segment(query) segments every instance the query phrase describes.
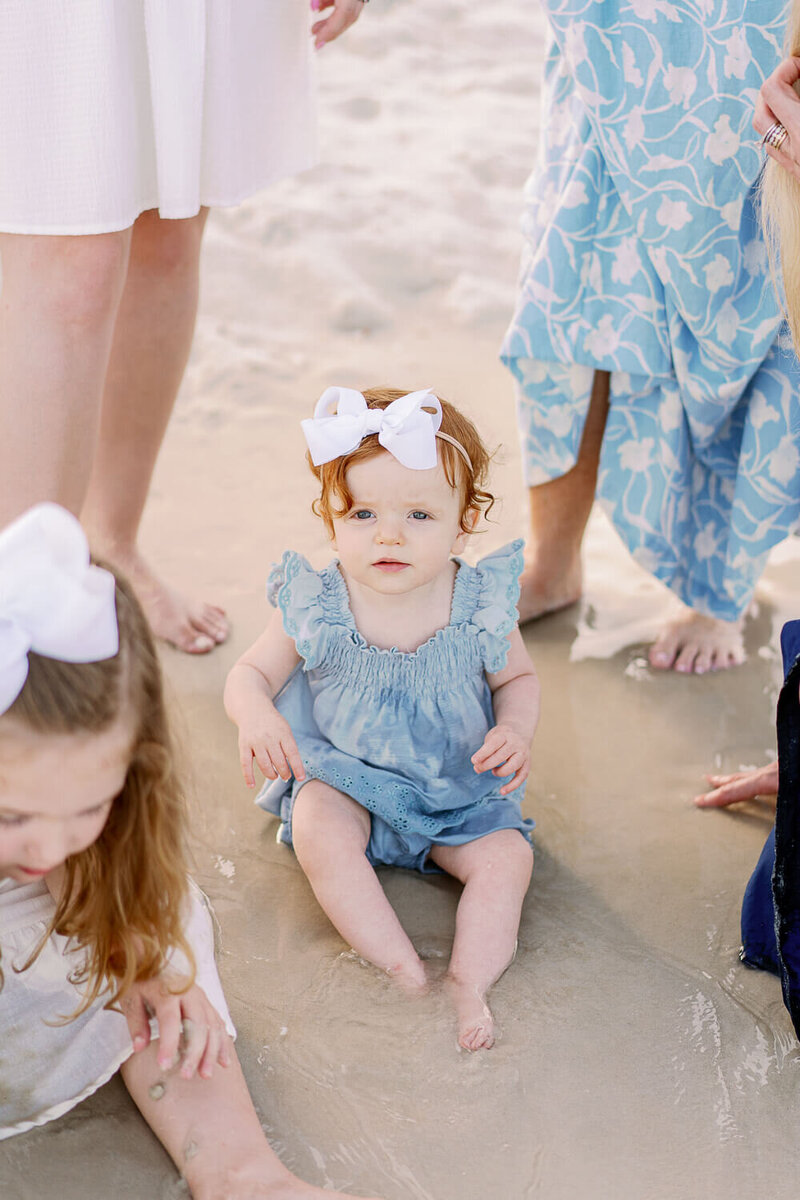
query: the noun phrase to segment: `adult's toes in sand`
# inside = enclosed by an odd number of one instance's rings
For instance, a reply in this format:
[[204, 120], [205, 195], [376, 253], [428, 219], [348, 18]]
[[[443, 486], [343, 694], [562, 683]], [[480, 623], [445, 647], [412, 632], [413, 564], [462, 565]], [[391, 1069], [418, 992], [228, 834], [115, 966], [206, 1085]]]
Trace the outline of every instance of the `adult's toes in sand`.
[[182, 651], [191, 654], [206, 654], [228, 638], [229, 626], [225, 612], [219, 607], [190, 599], [162, 581], [136, 551], [125, 555], [109, 555], [109, 560], [127, 576], [136, 593], [155, 636]]
[[649, 663], [656, 669], [698, 674], [725, 669], [742, 664], [745, 658], [742, 630], [742, 621], [729, 622], [706, 616], [688, 609], [675, 620], [667, 624], [649, 650]]

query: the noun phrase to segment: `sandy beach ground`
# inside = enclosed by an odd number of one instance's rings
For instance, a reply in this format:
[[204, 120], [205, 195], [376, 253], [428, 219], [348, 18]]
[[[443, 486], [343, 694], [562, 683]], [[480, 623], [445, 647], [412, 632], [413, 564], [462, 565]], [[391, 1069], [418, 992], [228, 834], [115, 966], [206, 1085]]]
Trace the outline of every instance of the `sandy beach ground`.
[[[201, 314], [192, 360], [159, 466], [145, 525], [143, 546], [171, 579], [225, 605], [234, 622], [231, 641], [206, 660], [162, 653], [192, 775], [196, 877], [213, 901], [221, 926], [219, 967], [239, 1033], [238, 1048], [264, 1127], [285, 1163], [313, 1183], [393, 1200], [752, 1200], [795, 1196], [800, 1154], [796, 1123], [800, 1052], [774, 980], [738, 963], [740, 896], [772, 821], [767, 803], [703, 813], [690, 805], [705, 770], [761, 764], [774, 754], [774, 707], [781, 673], [776, 641], [782, 620], [799, 614], [800, 557], [792, 543], [774, 553], [747, 626], [748, 664], [732, 673], [686, 679], [651, 672], [642, 645], [671, 604], [661, 589], [633, 566], [601, 515], [592, 518], [584, 602], [524, 631], [542, 678], [544, 703], [525, 808], [536, 820], [536, 871], [524, 911], [517, 958], [492, 994], [502, 1036], [493, 1051], [473, 1056], [457, 1051], [452, 1017], [437, 992], [411, 1003], [351, 955], [323, 916], [291, 852], [275, 843], [276, 821], [254, 807], [238, 773], [235, 738], [219, 699], [227, 669], [267, 619], [263, 586], [269, 564], [289, 545], [323, 564], [327, 554], [322, 528], [308, 510], [314, 494], [297, 423], [327, 384], [432, 386], [468, 410], [498, 450], [494, 484], [504, 501], [499, 521], [472, 542], [478, 556], [525, 530], [511, 381], [496, 357], [513, 301], [522, 185], [535, 156], [544, 21], [530, 0], [464, 5], [451, 0], [373, 0], [356, 28], [319, 56], [321, 165], [211, 220], [205, 252]], [[164, 1200], [187, 1193], [117, 1079], [62, 1120], [0, 1146], [2, 1200]], [[449, 953], [458, 888], [449, 880], [387, 870], [382, 881], [418, 947], [441, 973]]]

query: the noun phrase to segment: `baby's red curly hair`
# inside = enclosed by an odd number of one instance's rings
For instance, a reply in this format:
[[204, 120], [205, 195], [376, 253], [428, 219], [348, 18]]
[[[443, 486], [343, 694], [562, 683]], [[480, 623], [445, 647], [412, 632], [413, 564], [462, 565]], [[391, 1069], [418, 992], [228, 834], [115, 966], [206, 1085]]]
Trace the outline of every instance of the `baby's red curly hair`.
[[[491, 457], [472, 421], [447, 401], [439, 397], [442, 410], [441, 432], [452, 438], [464, 448], [472, 465], [467, 464], [458, 449], [444, 439], [437, 439], [440, 458], [447, 482], [452, 489], [460, 491], [462, 502], [460, 524], [463, 532], [473, 532], [474, 513], [488, 514], [497, 499], [486, 488]], [[312, 506], [313, 512], [323, 520], [330, 536], [334, 534], [333, 520], [343, 517], [352, 507], [353, 499], [346, 482], [347, 470], [355, 463], [368, 460], [385, 451], [376, 434], [370, 434], [352, 451], [320, 466], [314, 465], [308, 452], [307, 460], [320, 485], [320, 495]], [[384, 409], [395, 400], [407, 394], [406, 390], [383, 387], [366, 389], [363, 393], [368, 408]]]

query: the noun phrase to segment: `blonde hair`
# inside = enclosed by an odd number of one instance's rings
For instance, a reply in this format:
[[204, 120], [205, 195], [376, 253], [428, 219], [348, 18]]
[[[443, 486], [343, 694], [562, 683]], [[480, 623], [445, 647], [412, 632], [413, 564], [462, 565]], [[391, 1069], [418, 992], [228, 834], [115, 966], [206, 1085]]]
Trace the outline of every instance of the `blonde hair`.
[[[464, 449], [470, 461], [468, 466], [458, 449], [443, 439], [436, 439], [446, 480], [453, 490], [460, 490], [462, 502], [460, 524], [463, 532], [472, 533], [473, 527], [468, 514], [477, 510], [487, 516], [495, 502], [495, 497], [484, 486], [488, 478], [491, 457], [473, 423], [446, 400], [439, 397], [442, 409], [441, 432], [456, 440]], [[320, 466], [315, 466], [307, 452], [307, 460], [320, 485], [320, 496], [312, 505], [313, 512], [325, 522], [329, 535], [334, 536], [333, 520], [345, 515], [352, 507], [353, 499], [346, 482], [346, 473], [350, 466], [386, 452], [379, 442], [377, 434], [369, 434], [353, 451]], [[406, 390], [380, 387], [367, 389], [363, 393], [368, 408], [384, 409], [395, 400], [407, 394]]]
[[44, 937], [20, 970], [25, 971], [35, 960], [53, 931], [73, 939], [85, 951], [83, 964], [71, 979], [83, 992], [79, 1006], [68, 1019], [78, 1017], [108, 988], [107, 1009], [118, 1002], [134, 981], [152, 978], [162, 970], [172, 947], [185, 954], [194, 973], [194, 959], [181, 929], [188, 889], [184, 796], [176, 773], [174, 753], [166, 716], [160, 667], [149, 627], [129, 584], [118, 576], [115, 596], [121, 648], [114, 658], [94, 663], [72, 664], [30, 653], [28, 681], [0, 724], [13, 720], [37, 735], [101, 734], [120, 720], [130, 722], [132, 733], [130, 760], [123, 788], [114, 800], [102, 832], [92, 845], [65, 860], [65, 887]]
[[[782, 277], [787, 319], [796, 351], [800, 354], [800, 180], [768, 156], [763, 173], [760, 188], [761, 211], [774, 278]], [[795, 0], [790, 9], [786, 40], [786, 54], [792, 56], [800, 55], [800, 2]]]

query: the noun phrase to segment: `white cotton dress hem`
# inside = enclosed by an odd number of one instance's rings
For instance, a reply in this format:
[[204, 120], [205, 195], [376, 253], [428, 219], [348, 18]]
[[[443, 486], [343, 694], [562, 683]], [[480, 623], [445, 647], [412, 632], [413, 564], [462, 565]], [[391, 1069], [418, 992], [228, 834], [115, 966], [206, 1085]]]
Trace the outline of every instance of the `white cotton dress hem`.
[[144, 210], [157, 210], [164, 219], [187, 219], [204, 207], [233, 206], [281, 178], [309, 168], [316, 159], [313, 77], [308, 8], [302, 0], [81, 0], [3, 0], [0, 11], [0, 232], [40, 235], [92, 235], [126, 230]]
[[12, 222], [4, 222], [0, 216], [0, 233], [34, 236], [91, 236], [124, 231], [132, 226], [140, 215], [146, 211], [157, 210], [163, 220], [178, 220], [189, 219], [197, 215], [201, 208], [215, 208], [236, 207], [282, 178], [300, 173], [312, 167], [316, 161], [314, 155], [309, 155], [305, 160], [261, 181], [245, 186], [240, 193], [223, 197], [204, 197], [197, 201], [190, 201], [183, 205], [162, 205], [158, 200], [144, 201], [133, 209], [129, 215], [111, 223], [103, 221], [80, 225], [59, 226], [50, 224], [37, 225], [26, 222], [17, 225]]
[[[126, 1019], [120, 1012], [105, 1010], [103, 996], [74, 1022], [54, 1023], [77, 1008], [81, 995], [68, 977], [80, 964], [80, 953], [62, 935], [52, 934], [34, 963], [23, 973], [13, 971], [13, 964], [21, 965], [37, 945], [56, 909], [43, 880], [22, 884], [0, 878], [0, 945], [4, 978], [0, 1002], [0, 1141], [60, 1118], [104, 1085], [134, 1053]], [[223, 994], [214, 959], [214, 932], [210, 908], [200, 889], [192, 884], [184, 932], [196, 959], [196, 981], [224, 1021], [231, 1038], [236, 1034]], [[186, 969], [185, 960], [173, 953], [170, 964], [179, 972]], [[151, 1036], [158, 1037], [157, 1022], [151, 1021]]]

